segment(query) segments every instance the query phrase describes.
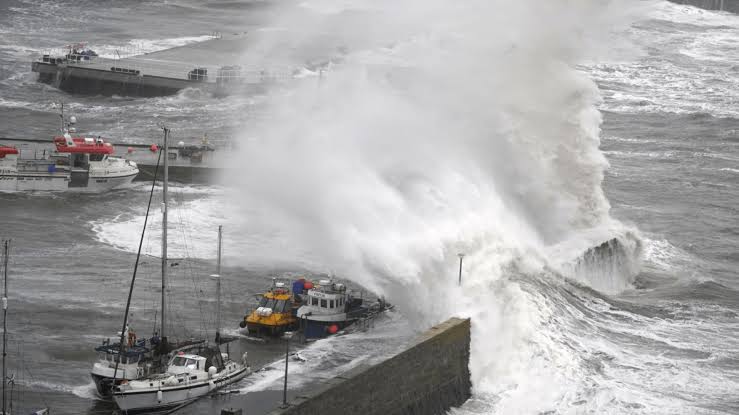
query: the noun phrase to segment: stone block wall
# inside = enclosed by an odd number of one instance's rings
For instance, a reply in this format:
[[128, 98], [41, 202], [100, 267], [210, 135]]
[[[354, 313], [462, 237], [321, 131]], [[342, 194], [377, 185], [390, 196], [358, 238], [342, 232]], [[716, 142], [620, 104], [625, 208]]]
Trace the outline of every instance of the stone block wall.
[[288, 408], [274, 411], [269, 415], [343, 415], [347, 414], [376, 415], [425, 415], [444, 414], [450, 407], [459, 406], [471, 396], [471, 385], [469, 368], [470, 340], [470, 319], [452, 318], [422, 334], [402, 352], [376, 365], [356, 367], [350, 371], [317, 386], [292, 401]]

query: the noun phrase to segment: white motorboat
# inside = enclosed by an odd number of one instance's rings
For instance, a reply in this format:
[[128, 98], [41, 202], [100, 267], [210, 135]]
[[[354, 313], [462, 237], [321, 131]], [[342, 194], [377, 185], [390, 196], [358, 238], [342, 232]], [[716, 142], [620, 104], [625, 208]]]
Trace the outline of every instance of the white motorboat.
[[153, 376], [145, 379], [123, 382], [114, 389], [113, 396], [116, 404], [122, 411], [130, 411], [160, 409], [179, 405], [198, 398], [239, 380], [249, 374], [251, 370], [246, 361], [246, 352], [242, 357], [241, 362], [233, 362], [226, 353], [220, 353], [217, 347], [213, 347], [210, 356], [204, 356], [200, 354], [187, 354], [183, 352], [174, 356], [169, 362], [166, 373]]
[[47, 191], [86, 192], [95, 193], [128, 186], [138, 174], [139, 170], [136, 163], [113, 155], [115, 151], [113, 145], [99, 137], [73, 137], [75, 116], [66, 121], [62, 111], [62, 135], [53, 138], [54, 151], [31, 152], [8, 146], [0, 146], [0, 191], [7, 192], [30, 191]]

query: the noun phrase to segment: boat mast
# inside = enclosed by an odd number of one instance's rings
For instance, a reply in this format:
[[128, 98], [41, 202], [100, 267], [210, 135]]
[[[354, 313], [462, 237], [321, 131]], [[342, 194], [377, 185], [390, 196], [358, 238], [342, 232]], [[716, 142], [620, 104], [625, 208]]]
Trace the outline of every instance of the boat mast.
[[162, 284], [161, 299], [161, 329], [160, 336], [164, 342], [166, 338], [166, 289], [167, 267], [167, 226], [168, 178], [168, 143], [169, 129], [164, 126], [164, 141], [163, 145], [164, 149], [164, 167], [163, 190], [162, 215], [163, 215], [162, 226], [162, 265], [161, 280]]
[[9, 246], [9, 240], [4, 241], [3, 255], [4, 277], [4, 287], [2, 300], [3, 312], [3, 340], [2, 361], [3, 369], [2, 376], [3, 378], [2, 383], [2, 413], [6, 414], [6, 383], [7, 377], [6, 356], [7, 336], [6, 338], [7, 328], [6, 322], [7, 320], [7, 283], [8, 285], [7, 276], [8, 268]]
[[217, 276], [216, 280], [217, 290], [217, 301], [216, 324], [216, 344], [220, 341], [221, 312], [221, 266], [222, 244], [222, 227], [223, 226], [219, 225], [218, 232], [218, 244], [217, 267], [216, 272]]

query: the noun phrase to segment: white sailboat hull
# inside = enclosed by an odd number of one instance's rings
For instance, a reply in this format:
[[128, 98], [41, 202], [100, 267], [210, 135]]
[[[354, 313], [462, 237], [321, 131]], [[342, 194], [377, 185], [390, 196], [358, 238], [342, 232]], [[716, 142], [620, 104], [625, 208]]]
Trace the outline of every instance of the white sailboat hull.
[[158, 409], [176, 406], [198, 398], [223, 387], [230, 384], [237, 382], [251, 372], [248, 366], [239, 369], [220, 377], [212, 379], [203, 379], [186, 385], [165, 387], [127, 390], [117, 391], [113, 393], [113, 398], [118, 407], [123, 411], [140, 411], [154, 409]]

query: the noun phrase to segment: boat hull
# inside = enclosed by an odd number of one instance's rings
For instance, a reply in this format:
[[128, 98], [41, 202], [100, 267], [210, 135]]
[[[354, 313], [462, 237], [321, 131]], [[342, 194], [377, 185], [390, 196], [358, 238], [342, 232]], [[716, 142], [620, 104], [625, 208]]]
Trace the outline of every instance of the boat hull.
[[314, 339], [327, 337], [332, 334], [329, 329], [330, 326], [335, 325], [339, 331], [340, 330], [352, 324], [356, 319], [336, 321], [324, 320], [306, 320], [304, 324], [304, 335], [306, 339]]
[[[154, 409], [166, 409], [186, 403], [240, 380], [250, 373], [250, 369], [246, 366], [222, 378], [214, 380], [205, 380], [192, 384], [180, 386], [162, 387], [161, 389], [151, 388], [136, 390], [117, 391], [113, 393], [113, 398], [117, 406], [123, 411], [129, 412], [148, 411]], [[161, 391], [161, 395], [157, 394]]]
[[0, 174], [0, 192], [27, 192], [31, 191], [54, 192], [97, 193], [129, 186], [138, 173], [138, 171], [129, 174], [120, 176], [90, 176], [84, 186], [75, 186], [69, 174], [56, 174], [52, 173], [46, 174]]

